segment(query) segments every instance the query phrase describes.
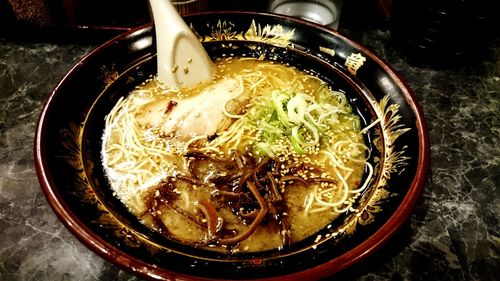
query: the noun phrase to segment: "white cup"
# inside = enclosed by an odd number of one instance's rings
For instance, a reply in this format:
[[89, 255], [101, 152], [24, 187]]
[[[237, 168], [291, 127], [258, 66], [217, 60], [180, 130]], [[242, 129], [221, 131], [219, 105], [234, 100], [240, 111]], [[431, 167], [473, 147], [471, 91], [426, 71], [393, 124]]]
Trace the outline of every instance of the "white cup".
[[271, 12], [296, 17], [327, 26], [334, 29], [338, 28], [343, 0], [269, 0], [268, 7], [268, 11]]

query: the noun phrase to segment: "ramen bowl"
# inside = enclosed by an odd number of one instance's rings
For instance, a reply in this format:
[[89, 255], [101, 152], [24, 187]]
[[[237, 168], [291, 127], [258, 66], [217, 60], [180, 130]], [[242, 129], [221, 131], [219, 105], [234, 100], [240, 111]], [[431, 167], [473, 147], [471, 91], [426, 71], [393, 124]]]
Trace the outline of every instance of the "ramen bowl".
[[300, 20], [278, 15], [241, 12], [211, 12], [186, 16], [185, 20], [198, 37], [211, 57], [250, 57], [263, 58], [290, 65], [319, 77], [329, 84], [342, 89], [365, 128], [365, 143], [373, 149], [368, 160], [374, 168], [369, 184], [349, 210], [313, 235], [292, 245], [285, 250], [270, 250], [248, 253], [224, 253], [186, 245], [165, 237], [145, 226], [115, 197], [105, 174], [100, 153], [106, 116], [121, 97], [125, 97], [138, 85], [156, 74], [156, 51], [153, 25], [143, 26], [119, 36], [92, 51], [73, 67], [52, 92], [42, 111], [36, 134], [35, 163], [41, 187], [54, 211], [69, 230], [91, 250], [123, 269], [144, 278], [159, 279], [265, 279], [269, 280], [318, 279], [332, 275], [360, 261], [380, 248], [402, 225], [409, 216], [421, 193], [427, 174], [429, 155], [429, 144], [425, 121], [414, 94], [394, 70], [369, 50], [332, 30]]

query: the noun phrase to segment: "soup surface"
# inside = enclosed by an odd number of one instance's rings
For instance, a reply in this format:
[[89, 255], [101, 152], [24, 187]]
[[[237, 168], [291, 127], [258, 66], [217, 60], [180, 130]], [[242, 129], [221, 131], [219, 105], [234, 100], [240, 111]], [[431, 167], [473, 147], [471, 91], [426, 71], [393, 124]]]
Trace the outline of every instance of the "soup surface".
[[[337, 218], [340, 214], [351, 211], [355, 200], [367, 185], [373, 169], [366, 160], [369, 154], [359, 122], [343, 92], [333, 90], [324, 82], [316, 77], [283, 64], [251, 58], [226, 58], [215, 61], [217, 70], [215, 80], [192, 87], [178, 90], [166, 88], [153, 79], [146, 81], [125, 98], [121, 98], [106, 118], [106, 127], [103, 137], [102, 158], [106, 173], [115, 194], [143, 223], [171, 239], [184, 243], [217, 251], [252, 252], [274, 249], [283, 249], [314, 234]], [[368, 171], [368, 179], [362, 184], [364, 170]]]

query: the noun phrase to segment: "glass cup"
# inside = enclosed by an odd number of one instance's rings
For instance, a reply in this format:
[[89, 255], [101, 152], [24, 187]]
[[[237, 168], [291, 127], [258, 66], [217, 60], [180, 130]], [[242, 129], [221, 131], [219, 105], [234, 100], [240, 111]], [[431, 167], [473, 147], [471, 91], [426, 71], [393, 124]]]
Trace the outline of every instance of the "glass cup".
[[172, 3], [181, 15], [197, 12], [199, 12], [207, 10], [208, 2], [208, 0], [171, 0]]
[[304, 1], [296, 0], [269, 0], [268, 7], [268, 11], [279, 14], [296, 17], [327, 26], [334, 29], [338, 28], [343, 0], [302, 0]]

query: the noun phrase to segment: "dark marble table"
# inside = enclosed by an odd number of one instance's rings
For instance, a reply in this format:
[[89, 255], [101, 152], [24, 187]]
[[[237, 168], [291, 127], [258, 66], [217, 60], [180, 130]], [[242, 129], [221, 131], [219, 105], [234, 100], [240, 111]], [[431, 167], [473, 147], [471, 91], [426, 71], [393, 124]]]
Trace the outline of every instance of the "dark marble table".
[[[430, 133], [431, 147], [431, 163], [430, 176], [421, 200], [407, 224], [378, 253], [336, 277], [346, 280], [498, 280], [500, 265], [500, 199], [498, 189], [500, 179], [500, 40], [495, 40], [481, 60], [469, 62], [464, 66], [445, 67], [438, 69], [410, 63], [392, 46], [389, 31], [369, 30], [358, 39], [392, 65], [404, 77], [415, 92], [426, 116]], [[36, 124], [43, 104], [53, 87], [75, 63], [95, 46], [57, 43], [18, 42], [0, 38], [0, 280], [135, 280], [137, 279], [99, 257], [80, 243], [56, 218], [40, 189], [33, 163], [33, 141]]]

